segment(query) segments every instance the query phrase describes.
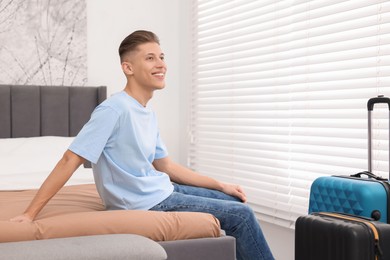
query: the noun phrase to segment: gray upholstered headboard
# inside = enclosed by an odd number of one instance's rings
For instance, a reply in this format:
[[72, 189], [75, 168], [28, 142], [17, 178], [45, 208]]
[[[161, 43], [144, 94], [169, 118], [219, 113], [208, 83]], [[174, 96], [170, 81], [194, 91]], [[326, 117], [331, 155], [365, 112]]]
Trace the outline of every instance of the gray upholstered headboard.
[[75, 136], [89, 119], [92, 111], [101, 102], [106, 99], [107, 91], [106, 86], [94, 87], [77, 87], [55, 86], [34, 86], [0, 85], [0, 138], [30, 137], [39, 136]]

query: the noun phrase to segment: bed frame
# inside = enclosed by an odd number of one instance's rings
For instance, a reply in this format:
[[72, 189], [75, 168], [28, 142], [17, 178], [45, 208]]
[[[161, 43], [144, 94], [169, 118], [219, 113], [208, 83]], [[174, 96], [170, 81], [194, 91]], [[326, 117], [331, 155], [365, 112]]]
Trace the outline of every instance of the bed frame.
[[[92, 87], [40, 86], [34, 86], [0, 85], [0, 138], [10, 138], [44, 136], [76, 136], [84, 124], [89, 120], [91, 113], [96, 106], [106, 99], [107, 91], [106, 86]], [[150, 241], [138, 241], [138, 246], [130, 246], [131, 241], [139, 240], [139, 236], [131, 235], [116, 234], [112, 235], [103, 235], [88, 237], [81, 237], [5, 243], [0, 243], [0, 252], [7, 252], [10, 257], [18, 255], [22, 258], [27, 255], [29, 259], [39, 259], [46, 253], [45, 257], [60, 259], [59, 254], [62, 259], [77, 259], [69, 247], [78, 244], [78, 251], [88, 255], [85, 250], [80, 249], [80, 245], [84, 244], [96, 243], [95, 249], [91, 251], [88, 259], [135, 259], [167, 259], [158, 254], [158, 247], [154, 252], [154, 256], [139, 257], [141, 251], [146, 253], [152, 247], [151, 242], [164, 250], [170, 260], [182, 259], [191, 260], [235, 260], [235, 239], [230, 236], [222, 236], [218, 238], [208, 238], [158, 242]], [[51, 256], [49, 252], [40, 252], [42, 247], [52, 247], [57, 248]], [[129, 240], [129, 243], [117, 243], [124, 240]], [[118, 258], [118, 251], [124, 253]], [[107, 250], [111, 245], [113, 250]], [[65, 248], [60, 245], [69, 245]], [[99, 243], [104, 246], [98, 247]], [[99, 254], [100, 258], [96, 258]]]

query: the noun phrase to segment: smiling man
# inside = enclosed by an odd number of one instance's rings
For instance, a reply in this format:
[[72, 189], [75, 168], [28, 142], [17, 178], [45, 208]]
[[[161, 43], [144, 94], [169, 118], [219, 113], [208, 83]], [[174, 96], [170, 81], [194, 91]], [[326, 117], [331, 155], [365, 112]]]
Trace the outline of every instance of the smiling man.
[[172, 161], [160, 136], [155, 113], [147, 105], [154, 92], [165, 87], [165, 76], [167, 69], [157, 35], [148, 31], [135, 31], [124, 39], [119, 48], [121, 66], [127, 80], [124, 90], [110, 97], [96, 108], [89, 121], [80, 132], [55, 168], [44, 183], [23, 215], [15, 217], [12, 221], [21, 222], [32, 221], [39, 212], [55, 193], [63, 186], [73, 173], [86, 159], [92, 162], [96, 186], [107, 210], [123, 209], [128, 210], [134, 209], [162, 211], [188, 211], [209, 213], [217, 217], [226, 233], [235, 237], [237, 244], [237, 260], [273, 259], [272, 255], [253, 212], [246, 203], [246, 197], [240, 186], [221, 182], [214, 179], [197, 173]]

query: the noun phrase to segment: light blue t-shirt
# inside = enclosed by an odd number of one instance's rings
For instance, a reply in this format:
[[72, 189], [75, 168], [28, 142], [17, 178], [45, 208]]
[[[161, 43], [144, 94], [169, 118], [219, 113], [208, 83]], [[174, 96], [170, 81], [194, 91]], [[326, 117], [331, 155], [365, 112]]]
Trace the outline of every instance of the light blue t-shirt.
[[152, 162], [156, 159], [161, 159], [168, 155], [166, 148], [160, 137], [156, 117], [153, 111], [143, 106], [137, 101], [123, 91], [112, 96], [99, 105], [93, 112], [89, 121], [82, 129], [68, 149], [91, 162], [97, 189], [107, 209], [138, 209], [147, 210], [164, 200], [173, 192], [173, 187], [167, 174], [154, 169]]

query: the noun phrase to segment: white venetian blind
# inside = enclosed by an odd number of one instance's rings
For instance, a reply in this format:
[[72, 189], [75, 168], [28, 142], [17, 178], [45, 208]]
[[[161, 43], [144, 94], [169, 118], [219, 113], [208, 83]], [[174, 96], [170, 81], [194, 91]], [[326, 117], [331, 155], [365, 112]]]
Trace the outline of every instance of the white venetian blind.
[[[322, 1], [228, 0], [193, 0], [193, 64], [191, 103], [191, 134], [189, 158], [190, 166], [197, 171], [223, 181], [237, 183], [244, 187], [251, 205], [261, 220], [292, 228], [297, 217], [307, 213], [310, 185], [315, 178], [324, 175], [348, 175], [367, 169], [367, 99], [382, 94], [390, 97], [390, 1], [360, 0], [347, 1], [333, 0]], [[379, 105], [375, 107], [374, 128], [374, 169], [376, 174], [388, 176], [388, 124], [386, 107]]]

